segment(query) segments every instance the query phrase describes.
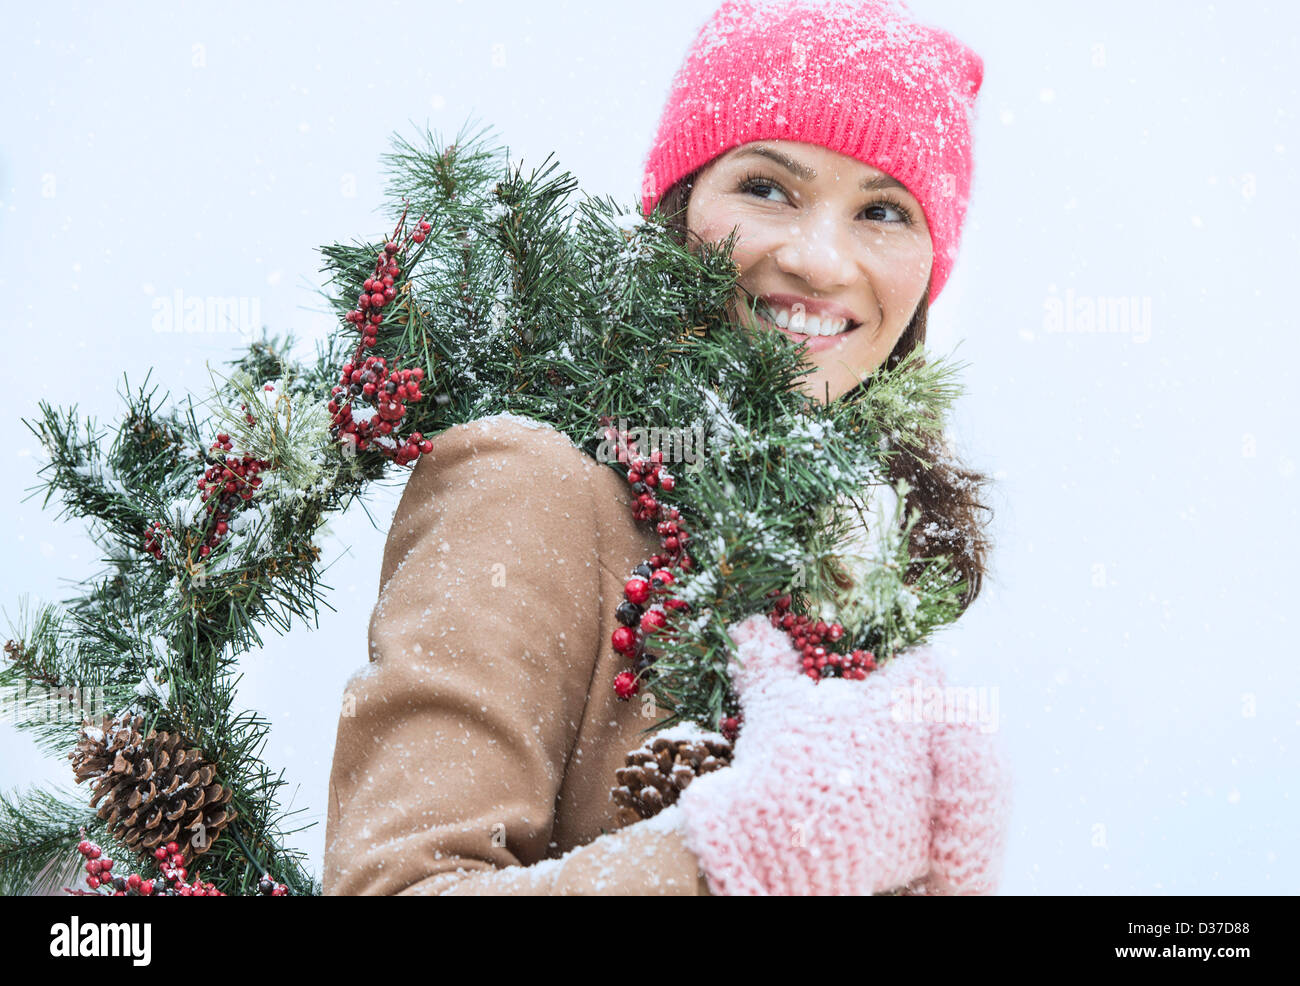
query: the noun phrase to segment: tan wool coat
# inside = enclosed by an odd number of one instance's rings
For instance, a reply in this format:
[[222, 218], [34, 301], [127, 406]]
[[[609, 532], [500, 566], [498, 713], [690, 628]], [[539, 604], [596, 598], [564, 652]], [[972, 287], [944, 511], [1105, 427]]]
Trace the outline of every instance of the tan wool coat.
[[396, 511], [383, 555], [379, 594], [369, 625], [370, 663], [351, 677], [344, 694], [329, 785], [323, 885], [325, 895], [532, 894], [708, 895], [708, 885], [677, 829], [653, 819], [619, 829], [609, 791], [627, 752], [643, 744], [643, 729], [667, 716], [637, 698], [619, 702], [611, 682], [630, 663], [610, 645], [624, 583], [634, 567], [659, 550], [658, 537], [631, 516], [632, 490], [622, 478], [550, 426], [507, 414], [451, 427], [432, 439], [433, 449], [417, 461]]

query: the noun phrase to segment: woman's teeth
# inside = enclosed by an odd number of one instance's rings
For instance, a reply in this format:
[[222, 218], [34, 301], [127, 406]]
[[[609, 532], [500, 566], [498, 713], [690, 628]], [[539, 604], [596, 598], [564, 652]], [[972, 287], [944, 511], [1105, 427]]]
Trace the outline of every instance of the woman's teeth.
[[843, 318], [836, 319], [814, 315], [809, 315], [803, 311], [795, 312], [790, 309], [773, 309], [765, 303], [760, 302], [757, 308], [758, 315], [782, 328], [812, 336], [830, 336], [842, 333], [848, 326], [848, 320]]

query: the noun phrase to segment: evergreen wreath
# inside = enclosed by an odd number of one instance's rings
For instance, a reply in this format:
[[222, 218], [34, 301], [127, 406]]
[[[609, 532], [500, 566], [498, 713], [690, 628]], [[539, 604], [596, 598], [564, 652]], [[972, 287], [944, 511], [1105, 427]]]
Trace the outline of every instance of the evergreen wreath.
[[[414, 143], [396, 135], [385, 162], [396, 228], [384, 241], [325, 245], [326, 298], [340, 325], [308, 364], [294, 359], [292, 337], [255, 341], [213, 385], [206, 417], [126, 385], [126, 412], [111, 434], [43, 403], [33, 430], [48, 454], [43, 487], [88, 524], [109, 565], [73, 599], [23, 615], [4, 650], [0, 688], [65, 700], [75, 716], [16, 716], [45, 751], [74, 760], [77, 782], [94, 781], [96, 807], [67, 792], [0, 796], [0, 893], [67, 883], [82, 866], [101, 893], [320, 894], [299, 853], [286, 847], [279, 777], [260, 759], [269, 724], [235, 708], [238, 658], [261, 641], [256, 627], [315, 617], [323, 599], [315, 534], [393, 465], [410, 467], [430, 447], [428, 436], [482, 417], [507, 413], [550, 424], [633, 484], [637, 517], [660, 533], [664, 550], [629, 575], [615, 646], [633, 662], [612, 686], [628, 698], [644, 685], [671, 714], [651, 728], [677, 727], [675, 753], [655, 748], [666, 769], [727, 759], [714, 729], [732, 738], [741, 723], [726, 666], [735, 649], [726, 627], [760, 610], [792, 634], [810, 675], [860, 677], [957, 617], [965, 584], [946, 557], [910, 558], [909, 534], [920, 515], [901, 513], [905, 488], [894, 489], [893, 515], [870, 513], [871, 491], [889, 487], [884, 464], [942, 431], [944, 416], [958, 394], [955, 366], [917, 350], [845, 397], [823, 406], [794, 388], [807, 369], [800, 347], [782, 334], [746, 330], [727, 314], [739, 271], [731, 258], [734, 236], [693, 252], [673, 241], [662, 215], [621, 209], [613, 199], [574, 195], [579, 183], [550, 159], [528, 172], [490, 137], [467, 124], [450, 144], [428, 130]], [[140, 872], [114, 878], [99, 846], [113, 841]], [[654, 438], [697, 436], [688, 458]], [[875, 540], [869, 552], [852, 547], [868, 526]], [[633, 791], [626, 816], [648, 813]]]

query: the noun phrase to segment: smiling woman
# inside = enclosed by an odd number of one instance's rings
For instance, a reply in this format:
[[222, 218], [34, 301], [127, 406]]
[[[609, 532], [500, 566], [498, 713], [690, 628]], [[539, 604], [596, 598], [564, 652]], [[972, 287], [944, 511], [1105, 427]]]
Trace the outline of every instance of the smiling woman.
[[866, 379], [896, 347], [925, 293], [932, 268], [933, 248], [923, 208], [901, 183], [870, 165], [818, 145], [783, 140], [745, 143], [705, 165], [692, 181], [685, 224], [703, 241], [715, 242], [738, 230], [733, 257], [743, 272], [738, 283], [738, 310], [753, 325], [776, 329], [807, 345], [814, 371], [802, 380], [803, 389], [816, 400], [833, 401]]
[[[695, 246], [722, 240], [735, 228], [737, 235], [733, 256], [740, 268], [735, 311], [752, 326], [785, 332], [797, 341], [807, 341], [810, 371], [801, 381], [803, 390], [816, 400], [832, 401], [873, 385], [877, 368], [892, 369], [926, 339], [934, 254], [929, 226], [919, 202], [897, 180], [874, 167], [816, 145], [779, 140], [746, 143], [701, 166], [674, 183], [657, 203], [679, 243]], [[984, 498], [991, 477], [961, 464], [948, 444], [935, 444], [893, 457], [888, 466], [890, 483], [907, 482], [906, 505], [921, 512], [922, 521], [912, 529], [910, 552], [917, 561], [909, 577], [919, 577], [924, 559], [946, 554], [967, 582], [961, 608], [969, 608], [981, 591], [992, 546], [986, 530], [992, 513]], [[858, 323], [828, 334], [809, 317], [829, 311]], [[803, 312], [804, 333], [791, 321]]]
[[[929, 304], [938, 297], [954, 265], [970, 189], [975, 102], [983, 77], [983, 62], [975, 52], [944, 31], [917, 23], [901, 2], [870, 0], [805, 3], [727, 0], [702, 30], [677, 74], [643, 169], [641, 206], [646, 216], [659, 209], [680, 243], [693, 248], [734, 237], [731, 254], [738, 271], [733, 318], [748, 330], [784, 332], [802, 346], [808, 370], [795, 384], [813, 400], [829, 404], [871, 387], [880, 367], [892, 368], [923, 344]], [[922, 516], [910, 532], [908, 582], [921, 578], [928, 557], [946, 555], [966, 582], [960, 608], [966, 610], [980, 592], [989, 544], [985, 531], [989, 510], [979, 497], [989, 478], [959, 464], [941, 435], [922, 448], [899, 448], [886, 464], [896, 489], [905, 480], [906, 507]], [[765, 818], [765, 807], [739, 795], [706, 808], [708, 778], [685, 790], [682, 804], [694, 803], [701, 816], [688, 824], [686, 841], [718, 887], [742, 886], [749, 864], [729, 853], [735, 829], [747, 831], [747, 811]], [[959, 830], [984, 833], [952, 855], [990, 861], [974, 844], [994, 845], [1004, 823], [970, 803], [952, 817]], [[986, 743], [968, 738], [953, 741], [973, 759], [962, 770], [992, 805], [998, 785], [981, 765], [992, 763]], [[861, 537], [865, 516], [851, 516], [845, 550]], [[882, 806], [897, 806], [898, 798], [879, 789], [865, 799]], [[895, 769], [901, 754], [870, 763], [870, 771]], [[728, 819], [717, 839], [710, 836], [719, 815]], [[895, 861], [900, 850], [889, 846], [878, 853]], [[945, 841], [937, 825], [933, 851]]]
[[[642, 492], [545, 423], [499, 415], [448, 428], [433, 439], [409, 480], [390, 529], [370, 631], [371, 664], [351, 680], [334, 752], [323, 883], [326, 894], [961, 894], [994, 892], [1006, 824], [1003, 774], [988, 738], [952, 722], [900, 724], [889, 717], [891, 674], [937, 683], [943, 676], [926, 654], [899, 652], [844, 703], [830, 681], [813, 687], [790, 638], [760, 612], [727, 628], [750, 670], [768, 667], [771, 676], [745, 677], [731, 763], [695, 779], [657, 815], [623, 827], [609, 788], [632, 750], [671, 710], [625, 702], [606, 684], [624, 675], [627, 635], [634, 624], [657, 625], [640, 589], [677, 533], [638, 522]], [[951, 269], [969, 182], [969, 118], [983, 68], [978, 56], [944, 32], [915, 23], [899, 5], [878, 0], [739, 0], [724, 3], [702, 29], [672, 87], [642, 180], [643, 212], [664, 210], [679, 244], [704, 245], [738, 231], [736, 305], [740, 330], [785, 332], [806, 345], [813, 365], [800, 383], [815, 401], [844, 401], [924, 340], [926, 314]], [[963, 609], [978, 593], [985, 549], [976, 496], [983, 478], [956, 465], [944, 448], [902, 449], [888, 464], [925, 518], [912, 532], [913, 580], [931, 554], [947, 554], [967, 579]], [[804, 839], [804, 826], [832, 820], [834, 835]], [[763, 708], [781, 714], [761, 725]]]

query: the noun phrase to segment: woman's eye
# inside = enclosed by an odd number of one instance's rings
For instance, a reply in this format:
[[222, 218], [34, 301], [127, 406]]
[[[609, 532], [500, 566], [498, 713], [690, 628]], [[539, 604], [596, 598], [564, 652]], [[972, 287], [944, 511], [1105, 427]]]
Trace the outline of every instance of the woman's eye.
[[[894, 223], [910, 224], [912, 220], [909, 212], [904, 208], [891, 202], [882, 201], [867, 207], [865, 211], [869, 219]], [[893, 213], [893, 218], [889, 218], [889, 213]]]
[[762, 190], [769, 190], [785, 198], [784, 194], [779, 187], [773, 183], [756, 179], [746, 180], [742, 185], [742, 190], [752, 194], [756, 193], [762, 198], [772, 201], [777, 201], [764, 194]]
[[[892, 201], [881, 200], [864, 208], [862, 215], [869, 221], [884, 222], [901, 225], [912, 225], [912, 216], [908, 209]], [[767, 201], [791, 204], [780, 186], [774, 182], [756, 176], [747, 176], [740, 184], [741, 193], [755, 195]]]

